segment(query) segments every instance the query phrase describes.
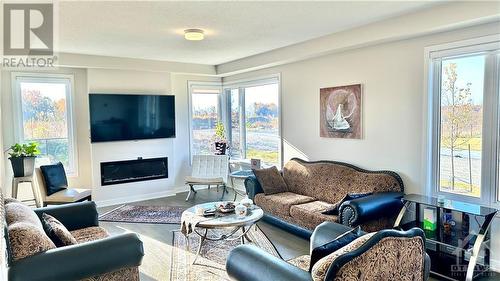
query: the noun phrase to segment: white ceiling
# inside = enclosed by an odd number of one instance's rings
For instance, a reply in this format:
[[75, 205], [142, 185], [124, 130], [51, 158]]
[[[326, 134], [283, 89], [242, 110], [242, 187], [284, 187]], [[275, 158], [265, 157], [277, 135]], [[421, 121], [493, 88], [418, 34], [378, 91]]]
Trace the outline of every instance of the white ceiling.
[[[261, 53], [355, 27], [429, 7], [436, 3], [427, 1], [371, 2], [150, 2], [59, 2], [59, 48], [60, 52], [149, 59], [215, 65]], [[189, 28], [201, 28], [207, 31], [206, 39], [198, 42], [183, 40], [183, 30]]]

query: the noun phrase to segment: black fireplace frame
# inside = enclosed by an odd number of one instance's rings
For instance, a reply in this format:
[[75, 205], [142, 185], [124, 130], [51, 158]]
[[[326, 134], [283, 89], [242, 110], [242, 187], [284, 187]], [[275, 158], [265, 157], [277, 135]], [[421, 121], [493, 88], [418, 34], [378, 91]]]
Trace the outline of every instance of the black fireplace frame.
[[[146, 181], [160, 179], [168, 178], [168, 157], [149, 158], [145, 159], [141, 157], [139, 157], [139, 158], [131, 160], [112, 161], [106, 162], [101, 162], [100, 164], [101, 180], [101, 186], [115, 185], [128, 183], [135, 182]], [[165, 175], [159, 176], [153, 176], [145, 178], [137, 178], [125, 180], [122, 180], [118, 182], [105, 182], [104, 176], [102, 175], [103, 167], [104, 166], [108, 164], [128, 164], [133, 163], [138, 161], [145, 162], [155, 162], [159, 160], [164, 160], [167, 165], [167, 167]]]

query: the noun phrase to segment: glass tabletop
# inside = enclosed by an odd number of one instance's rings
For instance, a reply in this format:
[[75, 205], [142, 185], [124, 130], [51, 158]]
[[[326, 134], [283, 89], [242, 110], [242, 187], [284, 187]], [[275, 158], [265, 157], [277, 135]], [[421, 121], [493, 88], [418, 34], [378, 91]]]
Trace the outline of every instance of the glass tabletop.
[[449, 199], [445, 199], [444, 203], [439, 203], [437, 197], [432, 197], [415, 194], [407, 194], [409, 195], [404, 195], [403, 200], [440, 208], [443, 208], [455, 211], [481, 216], [488, 216], [498, 211], [496, 209], [465, 202], [454, 200]]
[[236, 178], [245, 178], [253, 175], [253, 171], [251, 170], [239, 170], [231, 173], [230, 176]]
[[[247, 214], [245, 217], [241, 217], [237, 216], [234, 212], [228, 213], [224, 213], [216, 212], [215, 216], [210, 216], [206, 217], [206, 220], [201, 221], [195, 226], [200, 227], [210, 228], [221, 227], [226, 227], [241, 226], [254, 223], [262, 218], [264, 214], [263, 210], [259, 206], [254, 205], [247, 210]], [[196, 210], [199, 206], [205, 209], [211, 209], [218, 205], [221, 202], [210, 202], [196, 205], [186, 210], [186, 212], [190, 212], [196, 215]]]

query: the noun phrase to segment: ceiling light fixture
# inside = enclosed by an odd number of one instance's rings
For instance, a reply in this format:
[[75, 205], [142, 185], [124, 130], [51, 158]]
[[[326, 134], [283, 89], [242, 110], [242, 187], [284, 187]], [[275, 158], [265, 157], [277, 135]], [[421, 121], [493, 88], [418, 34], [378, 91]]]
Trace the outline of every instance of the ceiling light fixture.
[[204, 39], [204, 31], [200, 29], [187, 29], [185, 30], [184, 31], [184, 37], [186, 40], [193, 41], [199, 41]]

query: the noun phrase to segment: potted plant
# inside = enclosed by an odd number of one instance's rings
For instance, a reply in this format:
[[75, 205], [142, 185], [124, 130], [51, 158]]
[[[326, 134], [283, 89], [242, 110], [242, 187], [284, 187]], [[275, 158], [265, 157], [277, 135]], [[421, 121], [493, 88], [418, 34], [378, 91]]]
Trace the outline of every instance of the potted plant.
[[38, 148], [38, 143], [33, 142], [26, 144], [21, 144], [17, 143], [13, 145], [9, 148], [9, 152], [11, 164], [13, 169], [14, 177], [24, 177], [33, 175], [35, 165], [35, 161], [36, 155], [40, 154], [40, 150]]
[[226, 155], [227, 143], [224, 126], [222, 122], [218, 121], [216, 124], [215, 131], [215, 154], [218, 155]]

